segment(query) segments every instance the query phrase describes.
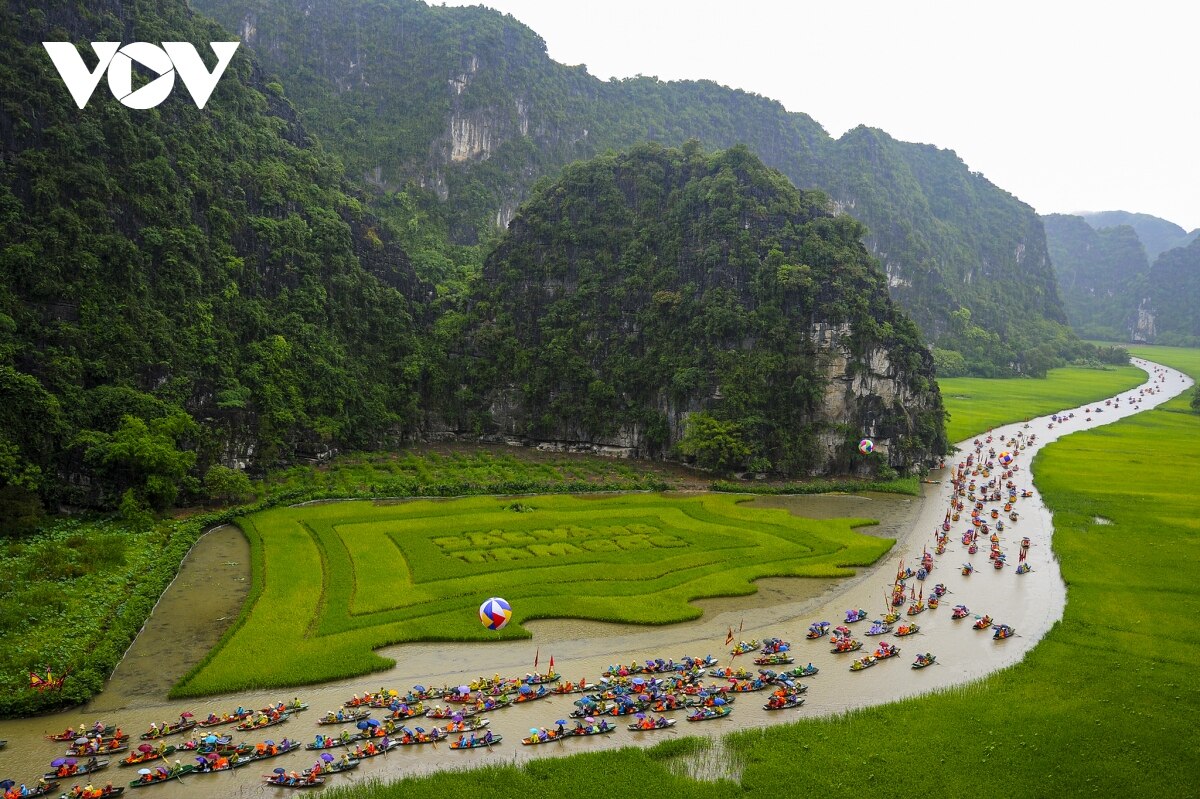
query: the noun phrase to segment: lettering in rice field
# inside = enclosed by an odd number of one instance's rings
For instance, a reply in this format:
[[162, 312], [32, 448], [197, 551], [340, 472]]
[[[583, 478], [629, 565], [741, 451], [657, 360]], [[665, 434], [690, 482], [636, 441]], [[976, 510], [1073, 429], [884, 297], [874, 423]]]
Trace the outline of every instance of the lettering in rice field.
[[588, 526], [568, 525], [528, 530], [507, 530], [496, 528], [485, 531], [466, 531], [459, 535], [433, 538], [432, 542], [447, 555], [467, 563], [478, 563], [508, 561], [545, 557], [561, 557], [587, 552], [638, 551], [650, 549], [671, 549], [689, 546], [689, 542], [652, 525], [641, 523]]

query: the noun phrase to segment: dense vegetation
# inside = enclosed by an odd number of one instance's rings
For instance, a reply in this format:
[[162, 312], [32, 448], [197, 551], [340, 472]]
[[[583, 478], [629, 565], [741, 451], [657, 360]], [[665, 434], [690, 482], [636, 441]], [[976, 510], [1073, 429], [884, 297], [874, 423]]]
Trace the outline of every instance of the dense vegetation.
[[46, 4], [18, 1], [0, 6], [0, 80], [6, 88], [0, 118], [0, 483], [12, 507], [40, 495], [50, 502], [124, 508], [132, 518], [142, 507], [163, 508], [201, 492], [199, 481], [214, 461], [272, 461], [323, 452], [332, 446], [364, 447], [395, 439], [412, 428], [423, 365], [417, 334], [424, 289], [391, 234], [344, 188], [341, 167], [309, 139], [277, 85], [266, 83], [246, 48], [239, 51], [202, 112], [180, 87], [156, 110], [131, 110], [112, 100], [103, 84], [84, 110], [78, 110], [39, 42], [46, 40], [74, 41], [90, 55], [90, 40], [219, 42], [227, 36], [215, 24], [192, 14], [182, 0], [151, 4], [121, 0]]
[[[1200, 709], [1200, 688], [1192, 677], [1199, 636], [1188, 620], [1200, 612], [1194, 572], [1182, 565], [1191, 562], [1198, 531], [1193, 496], [1200, 455], [1193, 443], [1200, 431], [1200, 419], [1188, 412], [1186, 394], [1161, 407], [1089, 432], [1074, 434], [1043, 451], [1035, 463], [1038, 487], [1054, 515], [1054, 548], [1070, 591], [1063, 619], [1021, 663], [960, 689], [852, 712], [847, 715], [734, 734], [724, 740], [725, 779], [715, 782], [686, 782], [672, 766], [676, 759], [709, 744], [677, 739], [655, 748], [538, 759], [520, 766], [500, 766], [335, 789], [337, 799], [431, 798], [472, 791], [484, 780], [490, 796], [578, 795], [594, 792], [597, 774], [611, 775], [613, 789], [639, 793], [645, 785], [666, 793], [699, 797], [778, 796], [782, 786], [802, 785], [817, 795], [865, 795], [877, 793], [881, 782], [920, 774], [921, 789], [933, 795], [1016, 797], [1073, 796], [1081, 794], [1176, 795], [1191, 778], [1188, 760], [1177, 755], [1200, 745], [1192, 719]], [[1137, 347], [1133, 353], [1174, 366], [1200, 379], [1200, 351]], [[998, 390], [980, 396], [980, 416], [1008, 402]], [[892, 742], [919, 730], [920, 744], [874, 745], [866, 742]]]
[[1108, 212], [1083, 216], [1053, 215], [1042, 217], [1061, 292], [1071, 325], [1083, 337], [1116, 341], [1147, 341], [1170, 346], [1196, 346], [1200, 340], [1200, 246], [1196, 245], [1197, 231], [1187, 234], [1175, 224], [1151, 216], [1121, 212]]
[[[567, 166], [557, 181], [540, 184], [490, 256], [462, 326], [477, 354], [466, 379], [454, 376], [460, 429], [625, 447], [644, 457], [678, 451], [707, 468], [792, 474], [874, 469], [882, 463], [906, 472], [944, 451], [941, 412], [931, 361], [915, 327], [890, 301], [884, 279], [860, 242], [862, 227], [847, 215], [831, 215], [825, 196], [796, 190], [781, 173], [768, 169], [744, 147], [705, 155], [694, 143], [679, 151], [651, 144]], [[868, 431], [882, 447], [876, 458], [859, 456], [855, 445]]]
[[[395, 662], [374, 653], [380, 646], [409, 641], [470, 641], [530, 637], [521, 624], [538, 618], [579, 618], [626, 623], [665, 624], [698, 618], [702, 612], [690, 601], [702, 597], [754, 594], [754, 580], [766, 576], [844, 577], [884, 555], [895, 541], [857, 532], [854, 528], [872, 524], [871, 519], [802, 519], [783, 509], [746, 508], [744, 495], [622, 494], [602, 497], [540, 496], [527, 498], [485, 497], [440, 501], [326, 503], [268, 510], [237, 519], [252, 544], [253, 584], [241, 616], [222, 641], [171, 693], [186, 696], [317, 683], [390, 668]], [[482, 598], [503, 595], [513, 606], [513, 622], [498, 632], [480, 626], [476, 612]]]
[[357, 0], [300, 6], [284, 0], [197, 0], [196, 4], [254, 47], [297, 103], [308, 123], [345, 161], [351, 174], [378, 187], [380, 208], [411, 234], [404, 239], [422, 273], [442, 285], [460, 284], [482, 251], [440, 245], [430, 228], [462, 246], [488, 241], [512, 216], [539, 176], [553, 175], [571, 161], [651, 139], [676, 147], [695, 137], [708, 149], [744, 144], [799, 187], [823, 189], [866, 225], [866, 244], [886, 267], [892, 292], [952, 368], [963, 374], [1041, 374], [1087, 351], [1065, 326], [1041, 227], [1034, 211], [968, 168], [952, 151], [897, 141], [880, 130], [857, 128], [835, 141], [805, 113], [789, 113], [776, 101], [702, 81], [663, 82], [649, 76], [601, 82], [580, 66], [568, 67], [549, 60], [542, 38], [512, 17], [481, 7], [445, 8], [413, 0]]
[[1071, 326], [1083, 337], [1116, 341], [1128, 340], [1136, 324], [1139, 300], [1144, 294], [1150, 266], [1146, 251], [1135, 230], [1129, 224], [1095, 230], [1083, 217], [1061, 214], [1043, 216], [1049, 250], [1058, 280], [1060, 294]]
[[1157, 331], [1155, 343], [1171, 346], [1200, 346], [1200, 238], [1185, 247], [1166, 251], [1159, 256], [1150, 270], [1148, 294], [1150, 306], [1155, 310]]

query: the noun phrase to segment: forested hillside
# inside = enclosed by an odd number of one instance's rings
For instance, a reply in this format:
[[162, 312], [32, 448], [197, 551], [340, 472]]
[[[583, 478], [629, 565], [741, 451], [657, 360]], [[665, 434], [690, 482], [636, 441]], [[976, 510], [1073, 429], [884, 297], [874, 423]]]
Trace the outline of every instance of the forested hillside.
[[1200, 306], [1200, 265], [1195, 244], [1197, 230], [1189, 234], [1172, 222], [1148, 215], [1118, 211], [1078, 216], [1050, 215], [1043, 218], [1050, 250], [1071, 325], [1082, 337], [1121, 341], [1138, 341], [1180, 346], [1200, 345], [1200, 330], [1195, 309]]
[[1136, 326], [1138, 302], [1144, 291], [1150, 267], [1146, 252], [1135, 229], [1126, 224], [1096, 230], [1081, 216], [1054, 214], [1043, 217], [1050, 253], [1058, 277], [1059, 287], [1070, 324], [1082, 337], [1115, 341], [1127, 341]]
[[[196, 2], [262, 55], [313, 127], [344, 159], [351, 174], [377, 186], [380, 206], [401, 223], [418, 268], [436, 282], [457, 283], [477, 269], [482, 252], [440, 246], [427, 232], [439, 226], [443, 236], [463, 247], [488, 240], [504, 227], [539, 176], [556, 174], [568, 162], [649, 139], [676, 146], [694, 137], [710, 150], [742, 143], [802, 188], [822, 188], [867, 227], [866, 245], [885, 265], [892, 294], [920, 325], [944, 373], [1043, 373], [1047, 367], [1082, 350], [1065, 323], [1040, 223], [1033, 210], [968, 168], [952, 151], [896, 141], [882, 131], [859, 128], [834, 141], [805, 113], [790, 113], [773, 100], [701, 81], [663, 82], [647, 77], [601, 82], [580, 66], [568, 67], [548, 59], [542, 38], [514, 18], [487, 9], [430, 7], [417, 0], [347, 0], [335, 4], [287, 0], [200, 0]], [[798, 68], [797, 81], [827, 78]]]
[[423, 366], [418, 344], [428, 292], [391, 234], [345, 186], [340, 164], [312, 142], [278, 84], [266, 81], [248, 47], [239, 50], [202, 112], [178, 83], [172, 97], [153, 110], [130, 110], [113, 99], [103, 81], [86, 109], [78, 110], [40, 41], [74, 41], [94, 64], [89, 41], [195, 41], [212, 68], [207, 42], [229, 39], [217, 25], [192, 13], [184, 0], [38, 3], [16, 0], [0, 9], [0, 279], [0, 476], [7, 515], [27, 515], [36, 494], [55, 503], [161, 508], [198, 493], [210, 463], [267, 463], [294, 456], [318, 457], [332, 446], [364, 446], [398, 438], [412, 427]]
[[[828, 198], [816, 192], [801, 192], [743, 147], [705, 155], [695, 143], [678, 151], [647, 143], [627, 154], [609, 155], [569, 166], [555, 182], [539, 185], [489, 258], [460, 330], [474, 348], [457, 409], [457, 428], [561, 446], [652, 457], [675, 450], [711, 468], [797, 473], [875, 469], [880, 461], [908, 471], [945, 450], [941, 403], [928, 354], [913, 323], [892, 305], [884, 278], [860, 242], [862, 226], [847, 215], [832, 215]], [[875, 438], [877, 455], [865, 459], [855, 447], [863, 435]]]

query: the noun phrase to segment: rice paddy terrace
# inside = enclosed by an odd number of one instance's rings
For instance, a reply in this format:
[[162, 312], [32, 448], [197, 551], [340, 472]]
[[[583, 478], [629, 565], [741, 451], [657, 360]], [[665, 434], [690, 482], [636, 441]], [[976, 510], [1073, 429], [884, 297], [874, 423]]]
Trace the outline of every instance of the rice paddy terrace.
[[[855, 531], [874, 522], [868, 519], [805, 520], [778, 509], [748, 508], [740, 496], [635, 494], [615, 496], [539, 496], [516, 499], [491, 497], [391, 503], [339, 502], [269, 510], [238, 520], [252, 545], [255, 582], [242, 616], [216, 649], [185, 678], [174, 693], [181, 696], [318, 682], [381, 670], [393, 664], [372, 651], [384, 645], [408, 641], [480, 640], [529, 636], [520, 623], [549, 616], [664, 625], [700, 616], [691, 599], [752, 594], [756, 578], [783, 576], [836, 577], [877, 561], [894, 542]], [[482, 628], [475, 613], [479, 602], [492, 594], [507, 597], [514, 609], [513, 623], [498, 633]]]

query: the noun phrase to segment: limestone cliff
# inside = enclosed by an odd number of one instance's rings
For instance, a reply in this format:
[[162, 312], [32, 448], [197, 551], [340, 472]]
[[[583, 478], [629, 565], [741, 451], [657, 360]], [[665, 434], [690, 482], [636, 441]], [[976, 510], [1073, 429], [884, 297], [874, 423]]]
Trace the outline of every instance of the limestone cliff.
[[[692, 147], [683, 151], [647, 146], [573, 165], [519, 209], [506, 236], [487, 260], [466, 332], [475, 359], [463, 384], [477, 392], [430, 433], [477, 435], [558, 450], [583, 450], [629, 457], [676, 457], [691, 415], [701, 412], [733, 426], [746, 451], [741, 466], [787, 474], [872, 470], [884, 462], [901, 471], [918, 467], [944, 450], [941, 403], [929, 357], [912, 322], [891, 303], [885, 277], [863, 248], [861, 224], [831, 212], [828, 197], [799, 191], [742, 147], [707, 155]], [[863, 459], [854, 447], [862, 436], [874, 438], [878, 455]]]

